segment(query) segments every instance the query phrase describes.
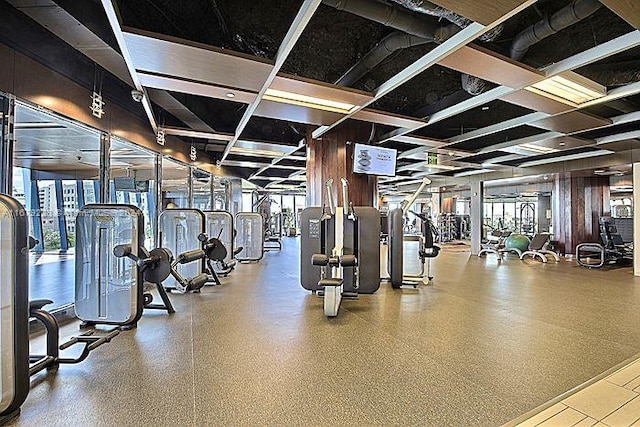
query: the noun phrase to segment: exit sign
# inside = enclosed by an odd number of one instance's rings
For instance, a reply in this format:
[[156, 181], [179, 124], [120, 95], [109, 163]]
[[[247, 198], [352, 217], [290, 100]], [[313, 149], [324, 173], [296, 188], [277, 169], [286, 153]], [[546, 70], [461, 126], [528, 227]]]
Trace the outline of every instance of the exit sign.
[[433, 165], [437, 164], [437, 154], [435, 153], [428, 153], [427, 158], [428, 163], [429, 165]]

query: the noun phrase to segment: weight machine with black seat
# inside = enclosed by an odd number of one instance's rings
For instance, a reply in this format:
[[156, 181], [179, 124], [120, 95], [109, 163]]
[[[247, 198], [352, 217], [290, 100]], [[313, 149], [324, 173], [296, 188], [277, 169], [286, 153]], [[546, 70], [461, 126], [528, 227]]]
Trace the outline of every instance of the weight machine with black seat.
[[[399, 288], [406, 284], [415, 287], [424, 281], [425, 276], [424, 272], [425, 262], [427, 265], [427, 275], [428, 283], [431, 283], [433, 279], [430, 272], [430, 259], [437, 257], [440, 251], [440, 247], [434, 244], [435, 242], [434, 236], [438, 235], [438, 231], [433, 225], [428, 215], [409, 211], [410, 207], [427, 185], [431, 183], [430, 179], [424, 178], [421, 184], [409, 200], [405, 202], [402, 208], [392, 210], [389, 214], [389, 226], [387, 268], [389, 275], [389, 279], [393, 288]], [[418, 252], [418, 256], [421, 266], [419, 273], [408, 275], [404, 275], [404, 247], [405, 237], [403, 233], [402, 221], [404, 216], [408, 212], [410, 212], [422, 220], [422, 235], [418, 237], [419, 247]]]
[[[212, 282], [217, 285], [221, 285], [218, 271], [222, 271], [225, 276], [235, 267], [235, 260], [233, 260], [231, 265], [226, 263], [225, 260], [227, 258], [228, 252], [223, 242], [219, 239], [220, 235], [216, 238], [209, 238], [207, 234], [202, 233], [197, 237], [202, 243], [202, 250], [205, 255], [205, 263], [208, 276], [207, 282]], [[243, 248], [239, 246], [234, 254], [234, 258]]]
[[380, 220], [377, 208], [354, 206], [349, 202], [348, 182], [342, 177], [342, 191], [343, 207], [337, 207], [333, 195], [333, 179], [326, 180], [325, 185], [329, 209], [316, 207], [306, 208], [301, 214], [300, 273], [301, 284], [305, 289], [315, 292], [324, 299], [324, 311], [326, 316], [332, 317], [336, 316], [343, 298], [356, 299], [359, 294], [375, 293], [380, 286]]
[[[29, 269], [28, 262], [29, 250], [37, 244], [36, 240], [28, 237], [28, 216], [22, 205], [10, 196], [0, 194], [0, 311], [2, 319], [2, 334], [0, 334], [0, 389], [1, 393], [0, 406], [0, 424], [4, 424], [19, 414], [20, 407], [26, 398], [29, 391], [29, 377], [43, 370], [56, 370], [60, 364], [75, 364], [85, 360], [92, 351], [111, 340], [121, 332], [117, 329], [98, 334], [96, 330], [86, 331], [60, 345], [59, 326], [54, 316], [42, 308], [53, 302], [43, 298], [29, 302]], [[44, 325], [46, 332], [46, 355], [29, 355], [29, 322], [30, 318], [38, 320]], [[76, 357], [61, 357], [60, 352], [77, 344], [82, 344], [82, 352]]]
[[[184, 292], [200, 290], [206, 280], [206, 275], [200, 274], [188, 280], [177, 270], [177, 266], [204, 259], [204, 252], [200, 249], [185, 252], [174, 258], [173, 253], [167, 248], [156, 248], [150, 251], [143, 246], [144, 238], [144, 217], [142, 211], [135, 206], [112, 204], [90, 204], [84, 206], [77, 216], [75, 309], [77, 317], [87, 326], [102, 324], [118, 325], [123, 328], [134, 328], [141, 317], [144, 309], [154, 309], [165, 310], [169, 313], [175, 312], [164, 285], [167, 278], [172, 277], [177, 288]], [[163, 302], [153, 304], [153, 288], [157, 292]], [[128, 262], [123, 259], [127, 258], [134, 262]]]
[[602, 243], [581, 243], [576, 246], [576, 260], [579, 265], [588, 268], [601, 268], [606, 265], [629, 265], [633, 260], [633, 242], [624, 242], [615, 225], [615, 219], [608, 217], [599, 217], [599, 224], [600, 236]]
[[220, 258], [221, 252], [219, 251], [208, 252], [213, 247], [205, 248], [206, 242], [201, 240], [199, 235], [199, 239], [203, 244], [203, 250], [208, 253], [208, 260], [206, 264], [209, 270], [213, 269], [218, 277], [225, 277], [231, 273], [235, 268], [237, 264], [236, 256], [243, 250], [243, 246], [235, 246], [234, 242], [236, 235], [232, 216], [229, 212], [223, 211], [205, 211], [206, 231], [206, 236], [213, 240], [214, 235], [221, 245], [215, 245], [216, 247], [221, 246], [225, 249], [223, 258]]

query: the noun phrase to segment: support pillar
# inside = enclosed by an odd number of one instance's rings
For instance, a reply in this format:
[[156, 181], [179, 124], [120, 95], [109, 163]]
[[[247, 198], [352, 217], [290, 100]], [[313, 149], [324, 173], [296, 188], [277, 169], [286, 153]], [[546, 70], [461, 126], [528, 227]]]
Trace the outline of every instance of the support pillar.
[[553, 239], [556, 243], [556, 250], [563, 254], [574, 254], [576, 245], [583, 242], [600, 242], [598, 221], [601, 216], [610, 215], [610, 201], [609, 178], [596, 176], [573, 176], [570, 172], [557, 175], [552, 196], [553, 200], [552, 207]]
[[[99, 174], [100, 190], [100, 194], [95, 196], [98, 197], [98, 203], [106, 204], [110, 202], [115, 204], [115, 191], [111, 192], [110, 189], [110, 165], [111, 143], [109, 134], [103, 133], [100, 136], [100, 170]], [[113, 193], [112, 197], [109, 196]]]
[[13, 111], [14, 105], [14, 98], [0, 95], [0, 193], [11, 195], [13, 192], [12, 178], [13, 174], [13, 133], [14, 125], [13, 121], [14, 117]]
[[633, 266], [634, 276], [640, 276], [640, 213], [638, 213], [636, 207], [640, 202], [640, 163], [633, 163], [633, 229], [634, 241]]
[[470, 187], [471, 193], [470, 213], [471, 241], [471, 255], [477, 255], [481, 249], [481, 245], [483, 229], [483, 214], [484, 192], [484, 187], [483, 182], [479, 181], [477, 182], [472, 182]]
[[345, 123], [337, 128], [330, 131], [318, 139], [313, 139], [309, 130], [306, 137], [307, 147], [307, 187], [306, 206], [321, 206], [327, 203], [324, 188], [325, 181], [330, 178], [334, 178], [334, 190], [338, 197], [337, 202], [339, 206], [343, 206], [342, 195], [340, 190], [340, 178], [346, 178], [349, 183], [349, 196], [355, 206], [376, 206], [378, 197], [377, 176], [353, 173], [353, 143], [368, 141], [371, 133], [371, 124], [363, 122], [354, 121]]

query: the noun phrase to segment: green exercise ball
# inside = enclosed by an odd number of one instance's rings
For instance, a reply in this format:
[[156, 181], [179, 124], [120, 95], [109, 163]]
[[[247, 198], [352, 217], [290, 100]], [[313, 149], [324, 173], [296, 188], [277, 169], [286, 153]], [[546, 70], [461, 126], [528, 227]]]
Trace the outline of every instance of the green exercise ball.
[[530, 243], [530, 239], [526, 236], [521, 234], [512, 234], [505, 240], [505, 248], [510, 249], [517, 249], [523, 252], [527, 250]]

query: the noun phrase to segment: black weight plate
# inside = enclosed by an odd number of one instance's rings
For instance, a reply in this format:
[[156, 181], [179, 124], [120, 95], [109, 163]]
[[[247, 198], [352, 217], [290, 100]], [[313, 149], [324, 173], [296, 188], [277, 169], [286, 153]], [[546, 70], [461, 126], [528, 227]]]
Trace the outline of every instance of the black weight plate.
[[150, 253], [151, 257], [159, 256], [160, 261], [148, 267], [144, 272], [144, 280], [153, 283], [161, 283], [168, 278], [171, 273], [171, 268], [172, 256], [171, 252], [163, 248], [155, 248]]
[[211, 260], [216, 261], [223, 261], [227, 255], [227, 251], [225, 247], [221, 241], [216, 238], [211, 239], [206, 252], [207, 257]]

